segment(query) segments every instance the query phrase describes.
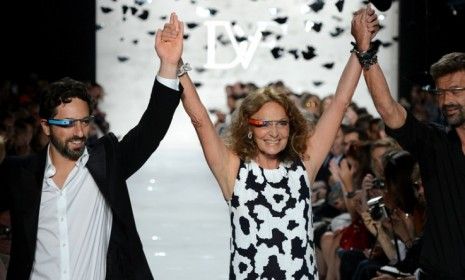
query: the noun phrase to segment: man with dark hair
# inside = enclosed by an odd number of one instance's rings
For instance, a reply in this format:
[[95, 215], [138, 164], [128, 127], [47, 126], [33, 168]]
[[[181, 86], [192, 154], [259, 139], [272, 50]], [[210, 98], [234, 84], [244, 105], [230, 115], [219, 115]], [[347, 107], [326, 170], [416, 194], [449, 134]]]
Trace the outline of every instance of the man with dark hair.
[[138, 124], [119, 141], [113, 134], [104, 135], [92, 148], [85, 147], [89, 132], [89, 125], [92, 120], [92, 103], [85, 84], [68, 78], [53, 83], [41, 102], [40, 114], [42, 130], [50, 138], [50, 144], [38, 155], [5, 159], [0, 166], [0, 211], [11, 210], [12, 238], [11, 255], [7, 279], [21, 280], [32, 279], [153, 279], [136, 228], [127, 187], [126, 180], [140, 168], [155, 150], [166, 133], [180, 99], [179, 82], [176, 78], [177, 64], [182, 52], [175, 44], [161, 40], [161, 32], [157, 32], [155, 48], [160, 61], [160, 68], [154, 84], [148, 106]]
[[[451, 53], [444, 56], [437, 62], [431, 66], [430, 71], [435, 81], [436, 87], [432, 92], [437, 98], [438, 104], [450, 127], [445, 128], [419, 122], [415, 117], [391, 97], [390, 92], [381, 68], [376, 62], [376, 53], [369, 50], [370, 42], [356, 42], [356, 50], [359, 54], [360, 61], [363, 65], [365, 79], [376, 108], [386, 125], [386, 132], [397, 140], [403, 148], [410, 152], [419, 162], [427, 203], [427, 215], [424, 233], [424, 243], [421, 254], [419, 275], [420, 279], [465, 279], [465, 103], [465, 53]], [[363, 26], [353, 26], [353, 32], [361, 32]]]
[[351, 126], [346, 125], [342, 125], [341, 128], [344, 135], [343, 140], [344, 153], [347, 153], [348, 151], [352, 146], [356, 146], [360, 145], [368, 140], [368, 137], [364, 131], [358, 128]]

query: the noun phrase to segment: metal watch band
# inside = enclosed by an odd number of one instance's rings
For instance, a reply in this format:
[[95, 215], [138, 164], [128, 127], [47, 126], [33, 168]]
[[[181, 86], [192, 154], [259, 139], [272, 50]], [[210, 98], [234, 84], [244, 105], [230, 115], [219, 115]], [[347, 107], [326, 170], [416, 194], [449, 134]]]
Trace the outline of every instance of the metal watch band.
[[180, 77], [189, 71], [193, 69], [192, 68], [189, 63], [183, 63], [185, 64], [181, 65], [177, 71], [177, 76]]

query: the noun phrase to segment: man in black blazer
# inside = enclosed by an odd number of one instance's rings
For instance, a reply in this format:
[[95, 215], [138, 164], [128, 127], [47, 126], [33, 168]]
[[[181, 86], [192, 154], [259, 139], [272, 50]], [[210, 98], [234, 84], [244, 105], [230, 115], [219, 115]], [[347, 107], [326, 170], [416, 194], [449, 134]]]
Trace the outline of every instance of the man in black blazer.
[[[84, 84], [68, 78], [53, 83], [41, 102], [40, 112], [42, 129], [50, 140], [50, 144], [40, 154], [24, 157], [6, 158], [0, 166], [0, 211], [10, 210], [12, 229], [11, 254], [7, 278], [16, 280], [31, 279], [153, 279], [136, 228], [127, 187], [126, 180], [140, 168], [155, 150], [166, 133], [180, 99], [179, 83], [176, 75], [177, 65], [182, 52], [182, 45], [161, 41], [161, 35], [157, 32], [155, 48], [160, 60], [160, 69], [154, 84], [148, 106], [138, 124], [120, 141], [111, 133], [99, 139], [92, 148], [86, 147], [86, 141], [89, 134], [89, 124], [92, 120], [92, 104]], [[178, 40], [183, 39], [181, 31]]]

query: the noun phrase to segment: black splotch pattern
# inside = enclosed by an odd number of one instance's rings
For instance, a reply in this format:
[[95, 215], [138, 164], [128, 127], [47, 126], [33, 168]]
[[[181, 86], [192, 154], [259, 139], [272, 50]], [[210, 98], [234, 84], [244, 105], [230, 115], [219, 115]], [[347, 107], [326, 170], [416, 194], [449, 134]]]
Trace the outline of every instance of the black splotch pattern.
[[301, 161], [291, 163], [281, 164], [277, 172], [263, 169], [254, 162], [241, 162], [232, 198], [229, 202], [232, 234], [231, 249], [230, 279], [318, 279], [314, 257], [314, 243], [312, 239], [312, 224], [309, 187], [305, 175], [305, 169]]
[[250, 232], [250, 225], [249, 221], [245, 218], [244, 217], [240, 217], [239, 219], [241, 227], [242, 232], [246, 235], [248, 235]]

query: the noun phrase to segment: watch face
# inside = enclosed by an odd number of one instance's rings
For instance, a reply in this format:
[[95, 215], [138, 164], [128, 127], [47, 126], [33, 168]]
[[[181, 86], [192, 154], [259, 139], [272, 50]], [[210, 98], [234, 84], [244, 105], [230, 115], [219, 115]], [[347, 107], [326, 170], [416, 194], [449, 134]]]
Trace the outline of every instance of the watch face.
[[188, 64], [190, 63], [183, 63], [185, 64], [181, 65], [177, 71], [177, 73], [178, 77], [184, 74], [188, 71], [192, 70], [192, 67]]

